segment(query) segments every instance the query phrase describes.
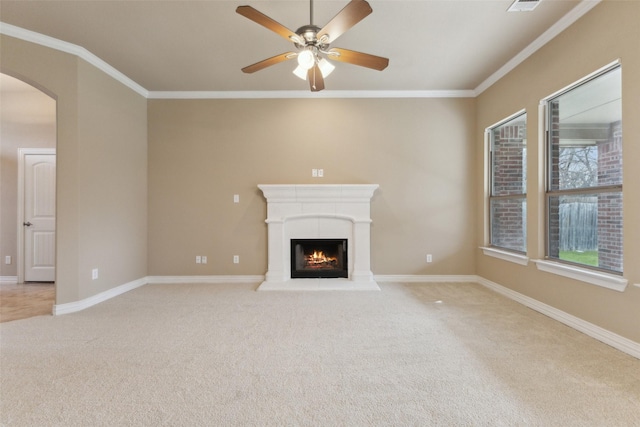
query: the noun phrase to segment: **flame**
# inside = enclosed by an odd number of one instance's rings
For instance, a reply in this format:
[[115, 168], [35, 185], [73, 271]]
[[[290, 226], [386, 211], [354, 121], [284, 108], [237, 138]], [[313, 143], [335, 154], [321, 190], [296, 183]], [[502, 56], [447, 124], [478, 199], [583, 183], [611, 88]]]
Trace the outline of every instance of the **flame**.
[[307, 266], [312, 267], [319, 267], [330, 266], [334, 264], [338, 261], [336, 257], [328, 257], [321, 251], [314, 250], [312, 254], [306, 256], [306, 262]]

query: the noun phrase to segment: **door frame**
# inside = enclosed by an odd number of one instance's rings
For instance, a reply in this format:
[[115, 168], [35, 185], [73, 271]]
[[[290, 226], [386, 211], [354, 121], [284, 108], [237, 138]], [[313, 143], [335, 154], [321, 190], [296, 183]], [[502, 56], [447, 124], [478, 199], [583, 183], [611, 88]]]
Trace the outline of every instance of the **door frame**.
[[[57, 162], [56, 148], [18, 148], [18, 180], [17, 203], [17, 279], [17, 283], [24, 283], [24, 267], [24, 238], [25, 234], [23, 225], [24, 219], [25, 185], [24, 178], [26, 155], [56, 155], [56, 164]], [[56, 225], [57, 223], [57, 175], [56, 177]], [[56, 276], [57, 274], [57, 252], [56, 254]], [[57, 235], [57, 225], [56, 227], [56, 237]], [[57, 243], [56, 245], [56, 253], [57, 251]]]

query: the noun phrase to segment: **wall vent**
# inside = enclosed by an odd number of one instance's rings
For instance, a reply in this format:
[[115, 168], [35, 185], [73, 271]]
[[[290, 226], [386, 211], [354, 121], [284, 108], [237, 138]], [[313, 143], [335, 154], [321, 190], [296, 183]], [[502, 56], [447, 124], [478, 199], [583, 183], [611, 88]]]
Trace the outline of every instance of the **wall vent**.
[[508, 9], [508, 12], [520, 12], [525, 11], [525, 12], [534, 10], [537, 7], [541, 0], [515, 0]]

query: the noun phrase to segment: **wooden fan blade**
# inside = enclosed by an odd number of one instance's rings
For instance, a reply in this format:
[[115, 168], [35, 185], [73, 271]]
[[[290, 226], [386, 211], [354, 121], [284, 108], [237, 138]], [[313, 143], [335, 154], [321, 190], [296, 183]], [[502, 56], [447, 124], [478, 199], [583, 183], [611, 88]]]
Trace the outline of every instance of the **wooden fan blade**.
[[373, 69], [381, 71], [385, 69], [388, 65], [390, 59], [373, 55], [340, 48], [331, 48], [329, 52], [328, 58], [334, 60], [348, 63]]
[[372, 9], [368, 2], [363, 0], [353, 0], [342, 9], [336, 16], [317, 33], [317, 39], [319, 40], [325, 35], [329, 37], [328, 43], [332, 43], [340, 36], [367, 16], [372, 13]]
[[239, 6], [235, 11], [239, 14], [276, 33], [287, 40], [292, 41], [299, 39], [299, 36], [281, 24], [250, 6]]
[[293, 52], [289, 52], [280, 54], [270, 58], [261, 61], [243, 68], [241, 69], [245, 73], [253, 73], [278, 63], [286, 61], [293, 58], [297, 56], [297, 54]]
[[324, 80], [320, 69], [317, 62], [314, 67], [310, 68], [307, 73], [307, 78], [309, 82], [311, 91], [316, 92], [323, 90], [325, 88], [324, 84]]

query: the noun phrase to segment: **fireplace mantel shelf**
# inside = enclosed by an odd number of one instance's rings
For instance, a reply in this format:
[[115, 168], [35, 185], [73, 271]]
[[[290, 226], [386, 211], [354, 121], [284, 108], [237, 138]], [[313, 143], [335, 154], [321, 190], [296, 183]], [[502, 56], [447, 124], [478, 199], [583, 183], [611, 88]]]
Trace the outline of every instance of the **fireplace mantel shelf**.
[[[258, 184], [267, 201], [268, 247], [268, 270], [258, 290], [379, 290], [370, 268], [370, 201], [379, 185], [373, 184]], [[291, 279], [290, 243], [291, 239], [314, 239], [316, 238], [340, 238], [348, 240], [349, 275], [347, 279]]]
[[262, 190], [265, 197], [269, 203], [312, 202], [364, 202], [369, 203], [375, 191], [380, 185], [375, 184], [261, 184], [257, 186]]

